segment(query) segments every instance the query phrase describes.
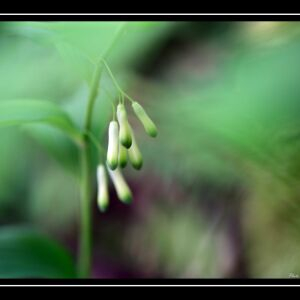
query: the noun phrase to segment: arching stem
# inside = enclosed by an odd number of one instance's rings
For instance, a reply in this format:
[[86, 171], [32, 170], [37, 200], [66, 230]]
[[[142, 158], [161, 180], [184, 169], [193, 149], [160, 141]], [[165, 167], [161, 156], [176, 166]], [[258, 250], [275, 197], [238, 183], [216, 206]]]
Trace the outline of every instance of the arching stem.
[[[92, 187], [92, 179], [91, 174], [92, 170], [91, 161], [91, 141], [86, 134], [81, 151], [81, 194], [80, 217], [80, 237], [79, 246], [78, 269], [78, 274], [80, 278], [87, 278], [91, 275], [92, 257], [92, 211], [91, 207]], [[85, 118], [84, 127], [84, 132], [89, 132], [91, 128], [92, 116], [93, 109], [96, 98], [97, 98], [102, 68], [100, 66], [96, 66], [93, 76], [90, 88], [90, 92], [88, 98]]]

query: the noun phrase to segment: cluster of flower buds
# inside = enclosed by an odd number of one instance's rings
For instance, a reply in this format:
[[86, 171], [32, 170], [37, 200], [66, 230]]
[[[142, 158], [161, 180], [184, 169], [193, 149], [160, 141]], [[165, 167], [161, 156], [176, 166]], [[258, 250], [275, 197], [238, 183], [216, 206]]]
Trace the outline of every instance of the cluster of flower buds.
[[[108, 208], [109, 202], [108, 183], [106, 169], [107, 169], [116, 191], [118, 198], [123, 202], [127, 204], [131, 203], [132, 199], [132, 194], [121, 172], [121, 168], [123, 168], [127, 165], [127, 161], [130, 161], [131, 165], [137, 170], [141, 169], [143, 163], [143, 159], [135, 138], [134, 133], [128, 121], [127, 115], [124, 103], [124, 101], [118, 104], [116, 113], [117, 119], [113, 118], [109, 125], [108, 134], [108, 144], [106, 162], [106, 167], [102, 164], [99, 165], [97, 169], [98, 193], [98, 205], [100, 210], [104, 212]], [[157, 134], [157, 128], [144, 109], [139, 103], [132, 101], [132, 108], [135, 114], [142, 124], [147, 134], [154, 138]]]

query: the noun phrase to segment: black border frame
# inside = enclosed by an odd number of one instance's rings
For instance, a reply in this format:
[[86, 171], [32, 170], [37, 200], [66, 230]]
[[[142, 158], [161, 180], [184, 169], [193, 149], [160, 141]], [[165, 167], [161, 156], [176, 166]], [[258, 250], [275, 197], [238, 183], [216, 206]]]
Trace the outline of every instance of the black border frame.
[[147, 13], [73, 13], [0, 13], [0, 21], [300, 21], [300, 13]]

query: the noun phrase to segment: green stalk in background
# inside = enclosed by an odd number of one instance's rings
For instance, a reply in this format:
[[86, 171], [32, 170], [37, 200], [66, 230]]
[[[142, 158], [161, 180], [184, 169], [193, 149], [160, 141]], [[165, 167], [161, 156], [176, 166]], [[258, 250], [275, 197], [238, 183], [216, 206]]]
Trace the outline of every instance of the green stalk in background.
[[[92, 237], [91, 203], [92, 179], [91, 174], [92, 170], [91, 161], [91, 140], [85, 135], [81, 152], [81, 189], [80, 222], [81, 220], [80, 229], [79, 256], [78, 261], [78, 276], [81, 278], [89, 278], [91, 270], [92, 244]], [[90, 132], [91, 127], [93, 107], [98, 94], [98, 88], [100, 80], [102, 68], [100, 65], [96, 65], [91, 85], [87, 104], [84, 128], [84, 132]]]

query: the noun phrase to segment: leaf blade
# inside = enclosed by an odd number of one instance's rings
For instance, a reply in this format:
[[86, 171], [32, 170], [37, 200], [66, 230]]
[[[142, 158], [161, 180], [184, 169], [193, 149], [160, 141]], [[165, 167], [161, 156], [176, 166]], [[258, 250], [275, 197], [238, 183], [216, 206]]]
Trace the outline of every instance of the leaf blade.
[[43, 123], [48, 124], [60, 129], [71, 137], [75, 140], [79, 140], [81, 138], [81, 134], [79, 130], [74, 126], [71, 120], [65, 112], [58, 106], [53, 103], [48, 101], [34, 100], [9, 100], [5, 101], [0, 101], [0, 127], [15, 126], [32, 123]]
[[76, 277], [75, 267], [71, 257], [67, 251], [60, 245], [56, 242], [31, 229], [22, 227], [2, 227], [0, 231], [0, 278], [69, 278]]

